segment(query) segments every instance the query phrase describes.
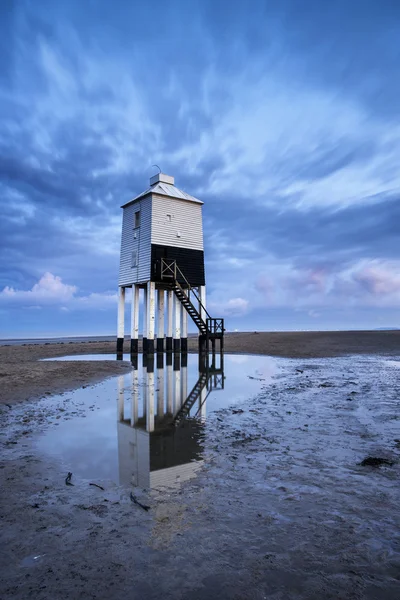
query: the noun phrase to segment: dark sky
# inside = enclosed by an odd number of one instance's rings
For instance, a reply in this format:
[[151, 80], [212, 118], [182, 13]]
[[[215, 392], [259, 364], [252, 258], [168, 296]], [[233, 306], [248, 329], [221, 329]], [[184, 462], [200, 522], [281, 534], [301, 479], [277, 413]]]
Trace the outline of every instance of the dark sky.
[[400, 3], [396, 1], [364, 1], [276, 0], [255, 2], [209, 1], [103, 1], [3, 0], [0, 4], [0, 184], [1, 196], [0, 242], [0, 337], [114, 333], [121, 220], [120, 205], [147, 188], [155, 163], [175, 178], [176, 186], [203, 200], [209, 312], [226, 317], [228, 329], [326, 329], [400, 326], [399, 174], [400, 138]]

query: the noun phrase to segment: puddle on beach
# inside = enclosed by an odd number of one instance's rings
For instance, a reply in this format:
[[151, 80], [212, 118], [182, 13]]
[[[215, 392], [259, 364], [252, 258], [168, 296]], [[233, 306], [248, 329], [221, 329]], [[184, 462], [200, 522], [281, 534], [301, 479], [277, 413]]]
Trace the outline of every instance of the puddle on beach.
[[[210, 354], [208, 365], [200, 364], [198, 354], [183, 355], [157, 355], [152, 359], [138, 355], [131, 372], [65, 395], [49, 399], [52, 409], [59, 410], [56, 421], [34, 440], [34, 445], [40, 454], [61, 460], [66, 471], [71, 471], [77, 477], [94, 481], [112, 481], [120, 485], [132, 485], [148, 489], [160, 489], [171, 488], [195, 476], [202, 464], [205, 440], [204, 423], [210, 413], [247, 400], [258, 393], [262, 387], [271, 382], [278, 370], [276, 361], [267, 356], [227, 355], [223, 359], [217, 354], [214, 363]], [[55, 360], [115, 360], [115, 355], [102, 355], [63, 356]], [[130, 362], [130, 355], [124, 355], [124, 360]]]

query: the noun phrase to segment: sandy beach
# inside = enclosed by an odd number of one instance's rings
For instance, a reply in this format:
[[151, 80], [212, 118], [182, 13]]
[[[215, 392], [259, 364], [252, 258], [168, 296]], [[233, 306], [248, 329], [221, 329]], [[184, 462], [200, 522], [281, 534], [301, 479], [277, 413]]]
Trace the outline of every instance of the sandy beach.
[[[68, 355], [93, 354], [111, 354], [115, 352], [115, 342], [99, 342], [69, 342], [0, 346], [0, 377], [1, 387], [0, 402], [8, 404], [64, 391], [99, 381], [108, 376], [116, 375], [129, 369], [129, 365], [119, 363], [115, 361], [71, 363], [65, 362], [40, 362], [40, 360]], [[261, 354], [279, 357], [300, 358], [316, 358], [342, 356], [349, 354], [371, 354], [394, 355], [400, 351], [400, 331], [347, 331], [341, 332], [264, 332], [230, 333], [226, 335], [225, 348], [226, 353]], [[197, 351], [197, 338], [189, 338], [189, 351]], [[125, 342], [125, 351], [129, 350], [129, 341]]]

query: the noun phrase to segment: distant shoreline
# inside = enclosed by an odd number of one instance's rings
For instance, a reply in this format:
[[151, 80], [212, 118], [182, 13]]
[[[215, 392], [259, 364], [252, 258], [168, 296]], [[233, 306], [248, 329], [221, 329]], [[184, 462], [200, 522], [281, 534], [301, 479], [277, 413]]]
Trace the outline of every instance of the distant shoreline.
[[8, 338], [0, 339], [0, 346], [12, 345], [33, 344], [37, 345], [49, 343], [53, 344], [60, 343], [66, 343], [73, 342], [71, 343], [96, 342], [109, 342], [115, 339], [115, 336], [69, 336], [67, 337], [54, 337], [32, 338]]
[[[4, 338], [0, 339], [0, 346], [14, 345], [33, 344], [38, 345], [42, 344], [75, 343], [113, 342], [116, 338], [116, 334], [114, 335], [86, 336], [60, 336], [50, 337], [18, 338]], [[333, 330], [297, 330], [277, 331], [257, 330], [257, 334], [270, 334], [274, 335], [278, 334], [315, 334], [338, 333], [363, 333], [400, 331], [400, 328], [394, 327], [389, 327], [385, 328], [377, 328], [369, 330], [359, 329]], [[246, 331], [242, 332], [227, 332], [226, 335], [239, 334], [253, 334], [253, 331]], [[197, 333], [189, 333], [187, 337], [197, 337]], [[129, 341], [130, 337], [126, 335], [125, 340]], [[139, 340], [143, 337], [139, 335]]]

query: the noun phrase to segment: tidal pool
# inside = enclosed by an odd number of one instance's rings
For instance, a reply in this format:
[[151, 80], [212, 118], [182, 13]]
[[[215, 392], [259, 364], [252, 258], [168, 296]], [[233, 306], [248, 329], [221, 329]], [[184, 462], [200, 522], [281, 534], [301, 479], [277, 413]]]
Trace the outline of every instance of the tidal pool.
[[[95, 481], [112, 481], [119, 485], [132, 485], [148, 489], [168, 488], [192, 478], [202, 464], [205, 440], [204, 423], [211, 412], [243, 402], [260, 391], [262, 387], [271, 382], [278, 371], [276, 360], [265, 356], [239, 355], [217, 356], [213, 363], [211, 354], [207, 364], [199, 362], [199, 356], [194, 354], [173, 356], [164, 354], [151, 358], [139, 354], [132, 364], [132, 372], [109, 379], [100, 384], [77, 390], [69, 394], [67, 404], [64, 396], [53, 397], [51, 403], [53, 407], [62, 402], [53, 424], [34, 439], [36, 451], [62, 461], [66, 471], [72, 471], [74, 476]], [[67, 356], [57, 359], [67, 361], [114, 360], [114, 355], [97, 355]], [[130, 361], [130, 355], [124, 355], [124, 360]]]

